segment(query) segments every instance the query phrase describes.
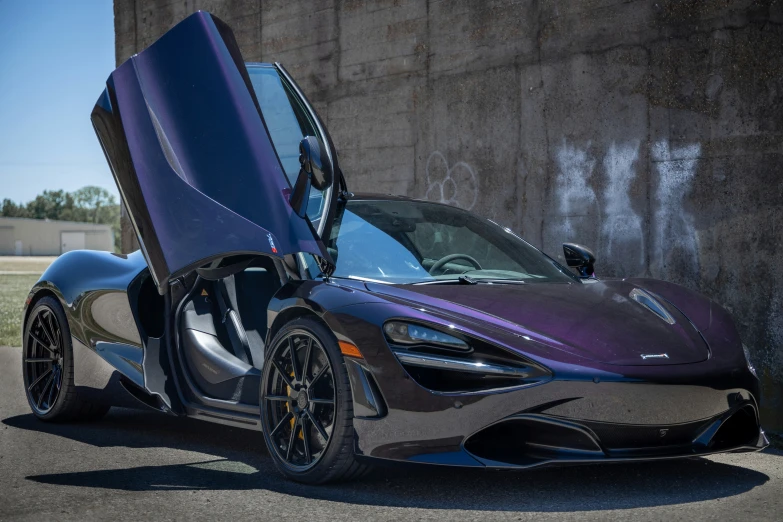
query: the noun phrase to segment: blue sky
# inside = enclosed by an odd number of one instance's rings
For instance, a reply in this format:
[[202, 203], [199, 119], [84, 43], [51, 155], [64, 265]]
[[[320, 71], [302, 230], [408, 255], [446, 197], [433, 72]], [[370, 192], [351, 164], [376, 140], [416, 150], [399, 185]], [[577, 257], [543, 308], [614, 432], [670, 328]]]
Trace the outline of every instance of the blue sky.
[[6, 198], [25, 203], [46, 189], [73, 191], [86, 185], [97, 185], [107, 189], [117, 196], [117, 190], [89, 120], [90, 112], [114, 66], [113, 0], [0, 0], [0, 18], [3, 28], [0, 32], [0, 200]]

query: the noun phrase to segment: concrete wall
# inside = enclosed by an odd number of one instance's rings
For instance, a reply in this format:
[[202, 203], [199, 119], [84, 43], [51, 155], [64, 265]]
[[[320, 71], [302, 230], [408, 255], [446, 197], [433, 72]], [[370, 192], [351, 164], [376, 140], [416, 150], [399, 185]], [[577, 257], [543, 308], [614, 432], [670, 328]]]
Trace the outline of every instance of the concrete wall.
[[[0, 217], [0, 255], [49, 256], [56, 256], [62, 254], [62, 232], [84, 232], [85, 248], [92, 250], [114, 251], [114, 235], [110, 226], [87, 223], [19, 218]], [[21, 252], [17, 252], [17, 241], [21, 241]]]
[[117, 63], [153, 42], [169, 27], [196, 9], [210, 10], [233, 26], [246, 61], [282, 61], [315, 103], [334, 136], [350, 189], [399, 193], [448, 202], [478, 212], [516, 230], [549, 253], [562, 257], [560, 243], [575, 240], [597, 250], [599, 275], [612, 276], [648, 275], [681, 283], [701, 291], [730, 309], [764, 376], [764, 417], [768, 428], [783, 430], [783, 246], [783, 6], [780, 0], [602, 0], [382, 1], [346, 0], [286, 1], [114, 0]]

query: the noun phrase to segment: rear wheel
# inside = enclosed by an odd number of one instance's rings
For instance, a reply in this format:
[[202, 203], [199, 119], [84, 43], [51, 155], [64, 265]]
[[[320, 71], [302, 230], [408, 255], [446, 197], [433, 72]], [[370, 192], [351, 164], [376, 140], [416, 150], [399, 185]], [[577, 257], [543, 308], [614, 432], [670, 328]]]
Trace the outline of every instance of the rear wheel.
[[277, 333], [266, 356], [260, 394], [262, 430], [268, 449], [277, 468], [284, 476], [295, 481], [314, 484], [352, 479], [364, 474], [369, 468], [357, 462], [354, 455], [353, 430], [353, 409], [348, 375], [342, 355], [332, 333], [319, 322], [311, 318], [299, 318], [287, 324]]
[[27, 399], [33, 413], [40, 419], [46, 421], [86, 420], [100, 418], [108, 411], [109, 406], [99, 405], [80, 400], [77, 395], [73, 380], [73, 352], [67, 320], [59, 302], [52, 297], [46, 296], [37, 302], [30, 313], [24, 328], [23, 351], [23, 378]]

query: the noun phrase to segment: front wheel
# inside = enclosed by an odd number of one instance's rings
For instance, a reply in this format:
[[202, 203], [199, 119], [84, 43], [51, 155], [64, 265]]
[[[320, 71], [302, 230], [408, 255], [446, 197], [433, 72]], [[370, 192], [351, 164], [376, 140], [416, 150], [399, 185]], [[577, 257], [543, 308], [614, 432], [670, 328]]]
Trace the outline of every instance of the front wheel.
[[302, 317], [287, 323], [275, 336], [266, 355], [260, 393], [262, 431], [270, 454], [277, 468], [286, 478], [303, 483], [316, 484], [353, 479], [364, 474], [368, 470], [367, 466], [357, 462], [354, 455], [353, 410], [349, 380], [343, 357], [332, 333], [314, 318]]

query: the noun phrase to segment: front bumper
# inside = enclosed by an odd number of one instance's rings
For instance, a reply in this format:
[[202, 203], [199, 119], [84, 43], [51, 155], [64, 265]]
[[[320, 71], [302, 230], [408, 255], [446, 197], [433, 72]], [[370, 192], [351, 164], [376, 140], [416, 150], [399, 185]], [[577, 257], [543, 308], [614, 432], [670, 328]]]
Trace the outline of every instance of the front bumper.
[[697, 456], [725, 452], [755, 451], [765, 448], [769, 443], [758, 425], [755, 407], [748, 402], [711, 419], [673, 425], [640, 425], [579, 421], [544, 415], [532, 414], [514, 415], [479, 432], [466, 440], [462, 448], [483, 465], [496, 468], [517, 467], [525, 468], [560, 463], [649, 460]]
[[[357, 436], [356, 450], [359, 455], [381, 459], [458, 466], [502, 468], [528, 468], [554, 464], [667, 459], [699, 456], [727, 452], [759, 451], [769, 444], [759, 424], [756, 401], [749, 391], [742, 389], [719, 390], [702, 386], [676, 385], [624, 382], [600, 383], [556, 380], [538, 386], [482, 396], [430, 396], [429, 404], [408, 405], [406, 409], [390, 408], [383, 418], [355, 418], [354, 425]], [[435, 403], [443, 405], [446, 400], [450, 406], [433, 412]]]
[[[467, 334], [530, 359], [552, 371], [551, 380], [501, 390], [452, 393], [428, 389], [396, 359], [381, 330], [384, 321], [407, 314], [414, 321], [418, 312], [408, 307], [401, 309], [388, 305], [350, 307], [351, 313], [334, 314], [332, 329], [361, 348], [367, 372], [375, 382], [383, 412], [354, 419], [356, 455], [370, 458], [447, 465], [481, 467], [529, 467], [564, 462], [621, 461], [687, 457], [734, 451], [758, 451], [768, 444], [758, 420], [759, 381], [751, 374], [729, 335], [715, 341], [711, 358], [695, 364], [621, 366], [587, 360], [561, 350], [539, 348], [535, 343], [527, 343], [525, 351], [518, 348], [520, 337], [507, 329], [486, 327], [476, 321], [460, 328]], [[743, 419], [738, 435], [723, 437], [733, 429], [720, 430], [731, 419]], [[496, 425], [523, 424], [505, 433], [492, 432]], [[422, 310], [420, 320], [433, 322], [434, 312]], [[541, 424], [559, 424], [563, 430], [543, 429]]]

